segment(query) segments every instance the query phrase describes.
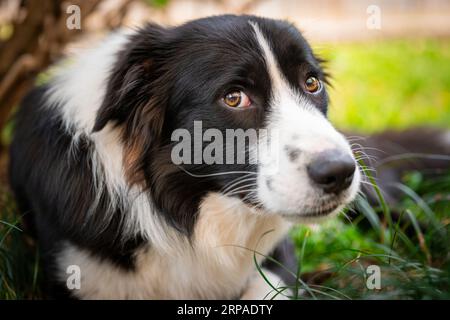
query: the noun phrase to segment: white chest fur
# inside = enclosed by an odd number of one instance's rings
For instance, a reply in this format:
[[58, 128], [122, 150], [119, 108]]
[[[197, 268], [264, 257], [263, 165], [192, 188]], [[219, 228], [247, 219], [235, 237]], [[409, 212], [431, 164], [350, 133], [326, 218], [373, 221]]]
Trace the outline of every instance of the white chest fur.
[[[136, 270], [128, 272], [118, 268], [105, 260], [101, 260], [72, 245], [67, 244], [60, 256], [59, 262], [60, 278], [65, 282], [68, 276], [65, 271], [70, 264], [79, 266], [81, 274], [80, 288], [73, 291], [74, 296], [84, 299], [200, 299], [236, 298], [240, 296], [248, 285], [249, 279], [254, 275], [255, 267], [253, 259], [255, 251], [266, 255], [288, 231], [289, 224], [278, 216], [265, 214], [251, 209], [238, 200], [225, 197], [218, 194], [209, 194], [202, 203], [191, 244], [186, 239], [178, 238], [176, 244], [172, 244], [168, 250], [161, 251], [151, 246], [138, 252], [136, 256]], [[257, 254], [258, 261], [262, 260], [262, 256]]]

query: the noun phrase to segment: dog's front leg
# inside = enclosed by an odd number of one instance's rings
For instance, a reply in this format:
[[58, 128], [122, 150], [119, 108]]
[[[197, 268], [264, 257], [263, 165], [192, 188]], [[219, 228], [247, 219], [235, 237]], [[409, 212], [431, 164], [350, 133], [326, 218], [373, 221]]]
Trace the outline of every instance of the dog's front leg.
[[[285, 289], [286, 285], [284, 283], [281, 278], [274, 273], [264, 268], [263, 267], [262, 271], [267, 280], [264, 279], [262, 275], [256, 272], [248, 281], [248, 285], [245, 290], [241, 297], [241, 300], [256, 300], [271, 299], [275, 296], [275, 300], [286, 300], [291, 293], [289, 289]], [[266, 282], [270, 282], [270, 284]]]

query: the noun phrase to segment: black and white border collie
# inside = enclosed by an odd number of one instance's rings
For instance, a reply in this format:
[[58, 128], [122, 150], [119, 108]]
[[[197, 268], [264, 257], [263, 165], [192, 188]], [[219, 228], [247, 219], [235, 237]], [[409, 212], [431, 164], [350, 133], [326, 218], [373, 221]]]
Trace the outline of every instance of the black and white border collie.
[[[33, 90], [24, 100], [16, 116], [16, 129], [11, 149], [10, 182], [24, 216], [32, 219], [43, 255], [47, 279], [55, 294], [66, 291], [71, 297], [85, 299], [198, 299], [262, 299], [272, 289], [257, 272], [253, 261], [254, 250], [263, 255], [269, 254], [286, 234], [293, 223], [309, 222], [337, 213], [354, 198], [359, 188], [360, 174], [347, 141], [326, 119], [328, 100], [324, 73], [317, 58], [299, 31], [287, 22], [251, 16], [226, 15], [196, 20], [177, 27], [167, 28], [152, 24], [131, 32], [117, 32], [95, 48], [77, 55], [57, 68], [56, 75], [49, 83]], [[192, 132], [194, 121], [201, 121], [203, 129], [270, 129], [278, 132], [278, 150], [269, 149], [263, 156], [265, 163], [213, 164], [174, 164], [171, 157], [173, 131], [182, 128]], [[69, 266], [78, 266], [81, 273], [80, 286], [73, 290], [65, 289]], [[274, 285], [282, 283], [276, 274], [264, 271]], [[242, 192], [223, 192], [233, 184]], [[242, 151], [250, 158], [251, 146]]]

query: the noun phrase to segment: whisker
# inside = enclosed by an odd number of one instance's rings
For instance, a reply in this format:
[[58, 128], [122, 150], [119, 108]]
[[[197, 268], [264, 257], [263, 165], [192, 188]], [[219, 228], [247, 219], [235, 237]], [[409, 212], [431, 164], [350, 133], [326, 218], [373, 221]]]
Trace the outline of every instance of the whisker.
[[368, 171], [375, 173], [375, 174], [379, 172], [376, 170], [376, 169], [368, 167], [365, 167], [363, 170], [361, 167], [361, 170], [364, 174], [367, 170]]
[[255, 189], [247, 189], [243, 190], [235, 191], [229, 194], [226, 195], [229, 196], [233, 196], [233, 195], [245, 193], [250, 192], [254, 192], [257, 190]]
[[378, 178], [372, 177], [369, 178], [367, 175], [363, 175], [365, 176], [362, 176], [361, 182], [369, 183], [373, 183], [372, 180], [377, 184], [381, 183], [380, 182]]
[[338, 213], [341, 214], [342, 214], [351, 225], [353, 226], [353, 222], [350, 218], [345, 212], [346, 211], [342, 210]]
[[258, 185], [255, 183], [248, 183], [250, 184], [246, 184], [242, 186], [232, 189], [227, 192], [224, 192], [225, 195], [229, 195], [229, 194], [246, 187], [252, 186], [256, 187]]
[[360, 182], [363, 184], [370, 186], [374, 188], [378, 187], [379, 189], [379, 186], [377, 186], [374, 184], [370, 182], [361, 180]]
[[250, 174], [257, 174], [257, 172], [245, 171], [232, 171], [216, 173], [206, 174], [205, 175], [195, 174], [190, 172], [184, 168], [180, 166], [178, 166], [180, 169], [189, 175], [193, 177], [199, 178], [206, 177], [218, 176], [222, 175], [233, 174], [241, 174], [245, 173]]
[[224, 194], [227, 195], [235, 191], [243, 189], [245, 187], [251, 186], [256, 187], [257, 187], [257, 184], [253, 182], [254, 183], [249, 183], [245, 184], [233, 189], [228, 191], [228, 192]]
[[359, 147], [354, 149], [362, 151], [365, 150], [371, 150], [380, 152], [384, 154], [387, 154], [387, 152], [383, 150], [373, 147], [363, 146], [361, 146], [363, 145], [356, 143], [351, 144], [352, 148], [354, 146]]
[[[230, 187], [236, 183], [239, 183], [246, 179], [250, 176], [250, 174], [246, 174], [244, 175], [234, 179], [228, 183], [226, 185], [222, 187], [221, 191], [224, 192]], [[252, 177], [252, 179], [256, 179], [258, 177]]]
[[365, 159], [370, 160], [374, 162], [377, 162], [378, 160], [378, 158], [374, 156], [366, 154], [367, 153], [357, 150], [352, 150], [354, 154], [356, 159], [359, 160], [363, 160]]
[[355, 141], [359, 141], [357, 140], [362, 141], [360, 140], [364, 141], [368, 138], [363, 136], [358, 136], [354, 135], [356, 136], [346, 136], [346, 139], [350, 142]]
[[254, 180], [256, 181], [257, 177], [248, 177], [250, 178], [245, 178], [241, 179], [238, 181], [228, 186], [220, 192], [226, 193], [231, 190], [237, 185], [241, 184], [242, 183]]
[[370, 155], [367, 154], [363, 152], [359, 151], [357, 151], [353, 150], [356, 158], [365, 159], [369, 159], [374, 161], [378, 161], [377, 157]]

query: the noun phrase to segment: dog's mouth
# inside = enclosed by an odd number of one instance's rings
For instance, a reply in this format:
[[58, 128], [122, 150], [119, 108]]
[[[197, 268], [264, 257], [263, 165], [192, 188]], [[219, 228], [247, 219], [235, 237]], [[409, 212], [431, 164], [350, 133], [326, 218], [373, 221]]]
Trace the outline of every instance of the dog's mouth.
[[[287, 220], [294, 222], [298, 222], [304, 219], [316, 219], [324, 218], [330, 215], [336, 211], [340, 207], [342, 207], [346, 204], [339, 201], [326, 202], [316, 206], [299, 209], [296, 213], [295, 211], [289, 212], [276, 212], [269, 210], [267, 211], [279, 215]], [[259, 202], [254, 202], [246, 197], [242, 195], [238, 195], [238, 199], [239, 198], [254, 208], [259, 209], [265, 211], [267, 210], [263, 204]]]
[[340, 204], [338, 203], [332, 203], [334, 204], [330, 204], [313, 208], [309, 208], [305, 209], [298, 213], [290, 214], [284, 213], [280, 213], [281, 216], [286, 219], [290, 221], [296, 222], [303, 219], [309, 219], [322, 218], [326, 217], [334, 212], [339, 208]]

